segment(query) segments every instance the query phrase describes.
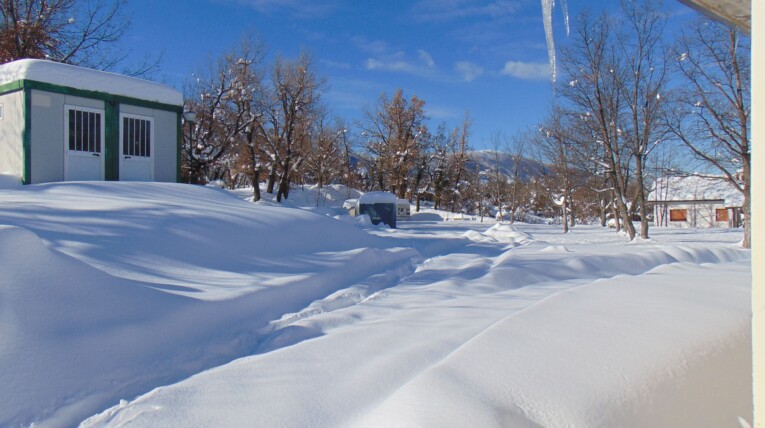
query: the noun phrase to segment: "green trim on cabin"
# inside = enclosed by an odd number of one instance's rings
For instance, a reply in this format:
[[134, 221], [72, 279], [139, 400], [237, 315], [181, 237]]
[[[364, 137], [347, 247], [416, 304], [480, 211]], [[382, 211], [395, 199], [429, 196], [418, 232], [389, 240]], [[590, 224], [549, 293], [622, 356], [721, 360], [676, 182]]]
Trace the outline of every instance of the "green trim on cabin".
[[24, 85], [23, 81], [16, 81], [1, 85], [0, 86], [0, 95], [5, 95], [5, 94], [17, 91], [22, 90], [24, 89]]
[[178, 112], [177, 115], [177, 145], [176, 152], [177, 156], [176, 169], [176, 182], [181, 184], [182, 178], [182, 159], [183, 155], [182, 150], [183, 146], [182, 121], [182, 113]]
[[0, 96], [20, 90], [24, 92], [23, 110], [24, 124], [23, 134], [24, 184], [30, 184], [32, 167], [31, 150], [31, 130], [32, 126], [31, 109], [32, 90], [37, 90], [104, 101], [105, 106], [105, 180], [119, 181], [119, 124], [120, 104], [125, 104], [133, 106], [173, 112], [177, 114], [176, 182], [181, 182], [181, 167], [182, 129], [181, 118], [184, 106], [180, 106], [141, 99], [132, 97], [70, 87], [32, 80], [24, 79], [0, 85]]
[[22, 114], [24, 118], [23, 140], [24, 175], [23, 180], [24, 184], [31, 184], [32, 172], [32, 167], [31, 144], [32, 137], [31, 130], [32, 132], [31, 97], [31, 90], [23, 90], [24, 100], [22, 104]]
[[67, 95], [77, 96], [105, 101], [109, 101], [121, 104], [129, 104], [135, 106], [168, 111], [179, 112], [183, 112], [183, 106], [168, 104], [131, 97], [96, 91], [79, 89], [71, 87], [24, 79], [0, 86], [0, 95], [20, 89], [33, 89]]
[[105, 180], [110, 181], [119, 181], [120, 177], [119, 164], [119, 124], [120, 104], [113, 101], [105, 101], [104, 109], [105, 121], [105, 142], [104, 146], [105, 166]]

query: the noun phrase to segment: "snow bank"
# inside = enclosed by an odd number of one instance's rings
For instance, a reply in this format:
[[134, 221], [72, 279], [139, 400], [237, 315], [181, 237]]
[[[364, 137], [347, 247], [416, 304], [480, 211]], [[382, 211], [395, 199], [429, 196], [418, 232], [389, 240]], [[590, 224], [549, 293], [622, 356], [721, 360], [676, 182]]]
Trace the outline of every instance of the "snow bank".
[[[30, 424], [40, 417], [51, 418], [62, 425], [70, 424], [114, 395], [115, 389], [121, 393], [135, 391], [135, 384], [146, 380], [152, 371], [172, 363], [175, 352], [167, 341], [166, 332], [179, 329], [170, 322], [191, 321], [172, 317], [193, 302], [131, 281], [115, 278], [73, 258], [48, 249], [35, 233], [23, 228], [2, 226], [0, 230], [0, 264], [3, 274], [0, 278], [0, 301], [2, 305], [0, 320], [0, 394], [3, 398], [0, 408], [0, 425]], [[168, 380], [178, 377], [159, 372], [152, 374]], [[156, 354], [147, 355], [149, 349]]]
[[21, 177], [15, 174], [5, 173], [0, 173], [0, 189], [16, 188], [22, 186], [22, 181]]
[[[276, 195], [272, 194], [266, 193], [266, 187], [264, 183], [261, 184], [261, 199], [258, 203], [263, 205], [267, 205], [306, 209], [308, 210], [317, 211], [317, 208], [337, 208], [335, 209], [345, 208], [345, 201], [356, 198], [362, 194], [359, 190], [353, 189], [341, 184], [326, 185], [321, 188], [315, 185], [296, 186], [290, 189], [289, 197], [280, 203], [276, 202]], [[253, 201], [253, 189], [249, 187], [231, 190], [229, 191], [244, 200]]]
[[[252, 421], [263, 426], [553, 426], [698, 426], [709, 420], [712, 426], [735, 426], [738, 416], [750, 420], [749, 301], [749, 253], [715, 244], [697, 248], [575, 245], [569, 242], [567, 253], [540, 252], [550, 245], [533, 243], [507, 251], [502, 244], [471, 244], [427, 261], [397, 285], [371, 295], [360, 304], [296, 320], [279, 340], [292, 345], [273, 352], [251, 356], [197, 375], [175, 385], [159, 388], [133, 401], [116, 406], [92, 418], [84, 425], [185, 426], [238, 425]], [[439, 225], [454, 230], [453, 222]]]
[[175, 382], [192, 374], [253, 352], [272, 332], [271, 322], [379, 272], [412, 271], [411, 262], [419, 257], [413, 249], [388, 249], [383, 241], [351, 225], [304, 211], [267, 207], [241, 201], [222, 190], [168, 183], [129, 183], [83, 182], [25, 186], [18, 189], [0, 190], [0, 224], [9, 224], [0, 229], [0, 388], [0, 426], [26, 425], [34, 422], [59, 426], [69, 426], [125, 397], [132, 397], [159, 385]]
[[525, 245], [534, 241], [529, 235], [518, 230], [513, 225], [497, 223], [484, 232], [469, 231], [465, 233], [465, 236], [470, 239], [479, 242], [497, 242], [506, 244], [510, 247]]
[[612, 278], [551, 296], [528, 309], [514, 314], [498, 322], [410, 381], [354, 424], [360, 426], [510, 426], [581, 427], [604, 426], [636, 427], [659, 426], [737, 426], [739, 417], [751, 420], [751, 370], [750, 330], [747, 312], [750, 291], [744, 280], [731, 285], [730, 278], [745, 279], [749, 273], [748, 263], [722, 266], [707, 266], [697, 269], [683, 264], [660, 268], [656, 273], [663, 281], [652, 281], [646, 276]]
[[735, 426], [737, 416], [751, 420], [749, 330], [750, 253], [734, 247], [742, 232], [722, 229], [699, 232], [655, 229], [651, 240], [629, 244], [605, 228], [577, 226], [567, 235], [548, 225], [489, 225], [468, 221], [408, 223], [398, 230], [361, 229], [355, 223], [305, 211], [245, 202], [220, 189], [165, 183], [80, 182], [25, 186], [0, 191], [0, 256], [0, 425], [72, 426], [92, 415], [83, 426], [301, 426]]

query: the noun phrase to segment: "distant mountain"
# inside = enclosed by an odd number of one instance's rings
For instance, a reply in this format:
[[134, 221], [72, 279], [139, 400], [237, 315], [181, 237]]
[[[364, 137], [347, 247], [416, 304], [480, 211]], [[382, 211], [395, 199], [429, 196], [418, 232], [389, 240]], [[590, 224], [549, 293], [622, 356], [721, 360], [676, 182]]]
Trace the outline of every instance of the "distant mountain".
[[[479, 166], [482, 171], [493, 171], [498, 165], [501, 173], [509, 177], [513, 177], [514, 161], [511, 154], [500, 152], [498, 158], [494, 151], [486, 150], [481, 151], [474, 151], [470, 153], [471, 159], [475, 160], [471, 164], [471, 169], [476, 170]], [[539, 162], [525, 158], [521, 158], [518, 174], [522, 181], [526, 182], [532, 177], [542, 175], [546, 169], [545, 165]]]

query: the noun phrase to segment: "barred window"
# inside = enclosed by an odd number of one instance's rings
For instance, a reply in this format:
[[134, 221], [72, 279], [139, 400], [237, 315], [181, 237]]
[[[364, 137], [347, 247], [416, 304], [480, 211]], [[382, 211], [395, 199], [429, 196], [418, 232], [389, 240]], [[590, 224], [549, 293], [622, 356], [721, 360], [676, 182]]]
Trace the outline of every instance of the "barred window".
[[122, 131], [123, 143], [123, 155], [128, 156], [151, 157], [151, 121], [132, 117], [123, 117]]
[[101, 153], [102, 135], [101, 131], [102, 123], [102, 113], [96, 111], [73, 108], [68, 108], [68, 146], [70, 151], [75, 151], [97, 153]]

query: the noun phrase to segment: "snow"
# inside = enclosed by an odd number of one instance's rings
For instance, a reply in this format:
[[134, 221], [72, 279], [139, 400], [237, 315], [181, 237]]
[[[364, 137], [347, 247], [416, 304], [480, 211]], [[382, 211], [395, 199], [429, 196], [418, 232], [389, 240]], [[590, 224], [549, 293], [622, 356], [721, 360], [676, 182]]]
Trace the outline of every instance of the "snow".
[[[736, 426], [739, 417], [751, 422], [750, 253], [737, 247], [741, 230], [652, 229], [652, 239], [629, 244], [610, 229], [579, 225], [564, 236], [557, 225], [439, 220], [443, 215], [429, 209], [420, 221], [402, 222], [399, 229], [366, 228], [344, 217], [336, 219], [314, 203], [300, 209], [248, 202], [246, 193], [168, 183], [79, 182], [0, 188], [0, 283], [0, 425], [87, 426], [577, 426]], [[314, 201], [315, 189], [293, 189], [290, 199]]]
[[0, 85], [22, 80], [29, 80], [110, 94], [119, 95], [178, 106], [183, 106], [183, 98], [181, 93], [171, 87], [154, 82], [112, 73], [44, 60], [30, 59], [23, 59], [0, 65]]
[[14, 188], [22, 186], [22, 178], [16, 174], [8, 173], [0, 173], [0, 189]]
[[379, 203], [396, 204], [398, 199], [394, 194], [388, 192], [374, 191], [365, 193], [358, 198], [358, 204], [375, 204]]
[[648, 194], [648, 201], [690, 201], [713, 200], [723, 200], [726, 207], [741, 207], [743, 204], [743, 194], [722, 176], [716, 177], [692, 176], [678, 176], [674, 177], [663, 177], [653, 183], [653, 191]]

